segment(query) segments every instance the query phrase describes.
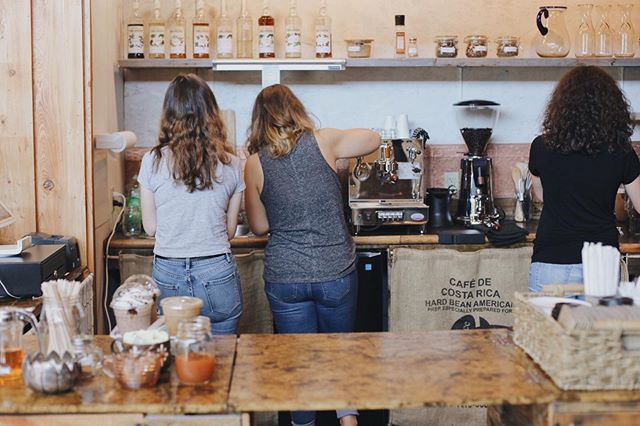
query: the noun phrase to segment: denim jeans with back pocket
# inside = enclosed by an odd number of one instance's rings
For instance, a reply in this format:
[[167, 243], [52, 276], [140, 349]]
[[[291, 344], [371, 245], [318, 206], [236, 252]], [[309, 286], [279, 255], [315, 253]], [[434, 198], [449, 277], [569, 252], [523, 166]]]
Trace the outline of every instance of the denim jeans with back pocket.
[[583, 273], [582, 264], [554, 264], [538, 262], [531, 263], [529, 274], [529, 291], [534, 292], [538, 292], [542, 291], [544, 285], [555, 284], [579, 284], [583, 282]]
[[188, 296], [200, 298], [204, 304], [200, 314], [210, 318], [212, 326], [212, 334], [236, 334], [238, 324], [242, 311], [242, 296], [239, 276], [235, 260], [231, 254], [227, 253], [222, 255], [204, 259], [196, 258], [190, 259], [164, 258], [156, 257], [154, 261], [153, 276], [161, 292], [160, 299], [175, 296]]

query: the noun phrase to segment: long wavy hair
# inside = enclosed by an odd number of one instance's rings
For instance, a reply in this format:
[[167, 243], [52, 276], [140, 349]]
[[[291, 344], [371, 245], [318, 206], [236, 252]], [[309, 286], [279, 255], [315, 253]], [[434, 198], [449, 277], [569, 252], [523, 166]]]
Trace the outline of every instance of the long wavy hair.
[[258, 95], [255, 101], [252, 113], [252, 121], [249, 133], [247, 150], [252, 154], [259, 152], [262, 147], [267, 146], [273, 158], [280, 158], [289, 154], [294, 148], [298, 138], [302, 133], [314, 130], [315, 126], [302, 103], [286, 85], [276, 84], [263, 89]]
[[216, 170], [218, 163], [229, 164], [231, 160], [230, 153], [234, 152], [227, 144], [227, 133], [214, 94], [206, 82], [194, 74], [184, 74], [176, 77], [171, 83], [165, 95], [157, 147], [152, 148], [155, 155], [155, 169], [159, 166], [163, 153], [163, 148], [167, 147], [170, 152], [170, 169], [174, 180], [183, 183], [190, 193], [199, 190], [211, 189], [216, 181]]
[[580, 66], [569, 71], [558, 83], [548, 103], [542, 127], [545, 144], [553, 151], [565, 154], [574, 153], [593, 155], [603, 151], [612, 152], [627, 152], [631, 150], [630, 140], [633, 133], [633, 126], [628, 102], [614, 79], [602, 69], [594, 66]]

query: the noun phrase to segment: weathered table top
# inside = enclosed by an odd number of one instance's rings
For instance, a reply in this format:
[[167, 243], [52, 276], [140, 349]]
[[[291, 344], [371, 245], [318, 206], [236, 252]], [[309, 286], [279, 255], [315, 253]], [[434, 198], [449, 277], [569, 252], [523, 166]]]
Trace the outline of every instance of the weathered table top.
[[412, 333], [381, 333], [301, 335], [240, 335], [229, 402], [231, 410], [240, 412], [299, 409], [322, 410], [352, 407], [367, 409], [415, 408], [431, 405], [443, 406], [548, 403], [558, 398], [561, 392], [511, 340], [511, 333], [506, 330], [485, 330], [481, 331]]
[[[87, 382], [76, 386], [71, 392], [57, 395], [45, 395], [34, 392], [24, 386], [21, 379], [14, 383], [0, 386], [0, 413], [134, 413], [219, 413], [227, 411], [227, 402], [237, 338], [233, 336], [216, 337], [216, 368], [212, 382], [204, 386], [194, 387], [178, 385], [174, 377], [156, 387], [134, 391], [121, 388], [115, 381], [102, 374]], [[110, 352], [108, 348], [111, 340], [108, 336], [97, 336], [97, 342], [106, 354]], [[33, 336], [25, 336], [27, 353], [31, 353], [35, 348], [35, 340]]]

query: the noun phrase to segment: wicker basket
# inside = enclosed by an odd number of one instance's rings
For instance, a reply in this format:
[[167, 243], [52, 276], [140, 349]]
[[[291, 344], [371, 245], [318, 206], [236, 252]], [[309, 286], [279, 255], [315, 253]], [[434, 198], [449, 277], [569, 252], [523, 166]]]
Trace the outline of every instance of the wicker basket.
[[541, 311], [528, 300], [533, 297], [544, 296], [564, 296], [564, 291], [549, 291], [545, 286], [545, 293], [515, 293], [514, 316], [514, 342], [528, 353], [531, 357], [553, 380], [563, 390], [640, 389], [640, 351], [625, 350], [623, 343], [623, 335], [638, 334], [638, 327], [631, 331], [619, 330], [581, 330], [568, 332], [555, 320]]

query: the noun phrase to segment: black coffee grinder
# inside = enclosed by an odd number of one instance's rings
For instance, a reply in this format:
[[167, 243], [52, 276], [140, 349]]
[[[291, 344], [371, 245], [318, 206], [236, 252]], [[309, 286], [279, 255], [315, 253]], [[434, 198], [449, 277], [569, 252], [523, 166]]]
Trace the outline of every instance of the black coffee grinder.
[[461, 160], [461, 170], [458, 211], [456, 217], [456, 221], [468, 225], [483, 225], [493, 228], [499, 228], [499, 215], [493, 201], [491, 184], [492, 168], [492, 163], [490, 158], [484, 155], [486, 148], [499, 115], [498, 104], [492, 101], [476, 100], [471, 100], [454, 104], [458, 124], [468, 151]]

